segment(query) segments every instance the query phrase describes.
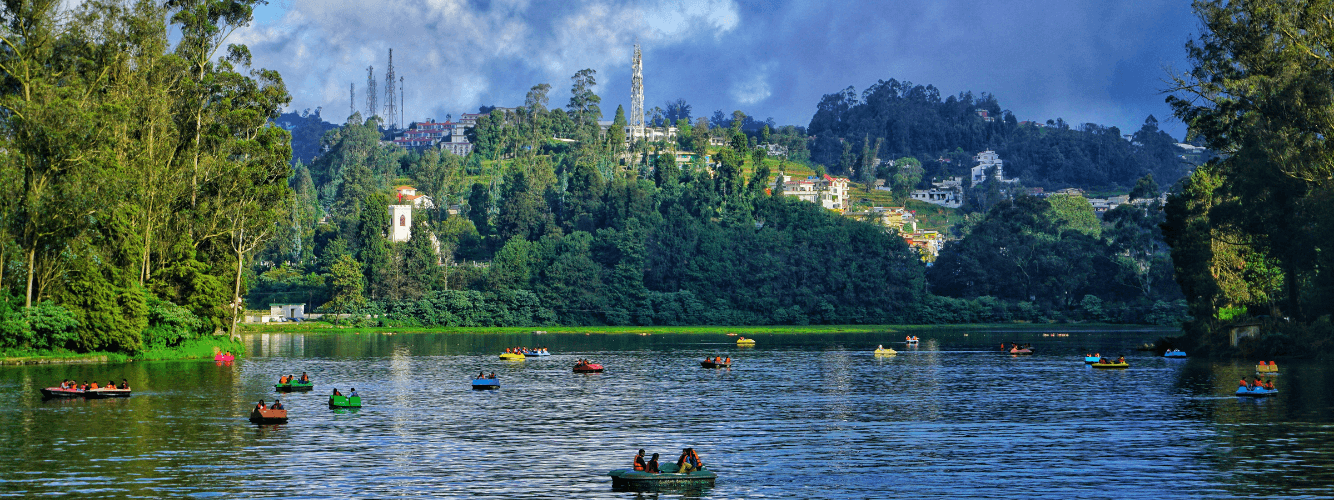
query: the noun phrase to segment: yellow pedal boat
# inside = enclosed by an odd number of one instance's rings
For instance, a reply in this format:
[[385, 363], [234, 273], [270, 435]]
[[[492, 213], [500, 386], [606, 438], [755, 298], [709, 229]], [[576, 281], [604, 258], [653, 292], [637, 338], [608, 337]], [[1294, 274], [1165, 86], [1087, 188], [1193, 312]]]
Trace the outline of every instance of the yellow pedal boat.
[[1116, 368], [1128, 368], [1129, 364], [1127, 363], [1094, 363], [1087, 365], [1095, 368], [1101, 368], [1105, 369]]
[[524, 354], [510, 353], [503, 353], [499, 355], [500, 359], [505, 360], [523, 360], [526, 358]]
[[739, 339], [735, 342], [739, 345], [753, 345], [757, 342], [753, 339], [749, 339], [743, 337]]
[[896, 355], [898, 352], [891, 348], [885, 348], [881, 349], [876, 349], [873, 353], [877, 356], [883, 356]]

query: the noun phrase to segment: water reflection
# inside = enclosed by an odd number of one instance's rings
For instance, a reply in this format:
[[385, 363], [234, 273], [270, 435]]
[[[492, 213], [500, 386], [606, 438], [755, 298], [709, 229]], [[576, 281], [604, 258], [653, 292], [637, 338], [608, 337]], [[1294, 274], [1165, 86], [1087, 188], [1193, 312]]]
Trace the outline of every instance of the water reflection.
[[[739, 348], [725, 335], [459, 335], [447, 334], [247, 336], [252, 356], [227, 367], [201, 361], [0, 368], [0, 433], [0, 495], [23, 496], [70, 493], [92, 496], [303, 496], [323, 497], [754, 498], [981, 497], [1013, 489], [1015, 477], [1025, 477], [1025, 497], [1252, 497], [1334, 495], [1331, 390], [1334, 372], [1318, 364], [1284, 363], [1279, 397], [1258, 401], [1230, 396], [1239, 377], [1255, 373], [1253, 364], [1155, 358], [1131, 350], [1159, 333], [1071, 331], [1069, 337], [1041, 337], [1042, 332], [941, 331], [908, 348], [893, 334], [765, 335], [754, 348]], [[643, 493], [611, 491], [607, 470], [626, 467], [639, 447], [672, 461], [683, 447], [694, 447], [720, 476], [714, 488]], [[36, 389], [63, 379], [129, 379], [137, 391], [131, 399], [42, 401]], [[245, 419], [256, 399], [273, 399], [277, 375], [307, 371], [316, 382], [315, 391], [281, 395], [291, 418], [288, 424], [255, 426]], [[1081, 363], [1085, 350], [1127, 355], [1129, 370], [1094, 370]], [[507, 364], [495, 354], [514, 345], [547, 346], [554, 355]], [[356, 387], [366, 405], [360, 409], [328, 409], [327, 399], [332, 388]], [[498, 373], [503, 389], [473, 392], [469, 379], [479, 371]], [[575, 374], [570, 368], [578, 358], [591, 358], [608, 367], [604, 374]], [[996, 348], [1002, 341], [1034, 344], [1032, 356], [1009, 356]], [[701, 369], [699, 359], [719, 355], [733, 357], [731, 369]], [[879, 344], [894, 346], [898, 356], [876, 357], [870, 352]]]

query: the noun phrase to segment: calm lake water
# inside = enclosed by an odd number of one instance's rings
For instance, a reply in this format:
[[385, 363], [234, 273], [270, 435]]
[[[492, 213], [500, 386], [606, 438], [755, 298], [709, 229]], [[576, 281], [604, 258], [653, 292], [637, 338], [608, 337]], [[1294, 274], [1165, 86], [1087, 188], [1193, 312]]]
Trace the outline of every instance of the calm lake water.
[[[1334, 498], [1334, 369], [1320, 363], [1281, 362], [1275, 398], [1255, 400], [1232, 397], [1239, 378], [1254, 374], [1254, 363], [1164, 359], [1131, 350], [1163, 332], [1069, 331], [1069, 337], [1043, 337], [1044, 331], [943, 330], [919, 333], [921, 346], [907, 348], [898, 334], [760, 335], [755, 348], [738, 348], [722, 329], [718, 335], [487, 335], [477, 334], [249, 335], [250, 356], [226, 367], [207, 361], [0, 367], [0, 491], [0, 496], [386, 498], [457, 497], [482, 498], [1016, 498]], [[671, 462], [688, 445], [720, 476], [713, 488], [646, 494], [612, 491], [608, 470], [628, 467], [640, 447]], [[278, 375], [306, 371], [316, 383], [315, 392], [280, 396], [292, 419], [286, 425], [256, 426], [245, 419], [257, 399], [272, 401]], [[131, 399], [43, 401], [38, 390], [64, 379], [130, 381], [136, 391]], [[1127, 356], [1130, 369], [1094, 371], [1081, 362], [1085, 351]], [[495, 354], [512, 345], [547, 346], [555, 356], [502, 363]], [[366, 406], [358, 410], [329, 410], [327, 393], [356, 387]], [[499, 374], [502, 390], [474, 393], [468, 380], [480, 370]], [[569, 369], [577, 358], [590, 358], [608, 367], [604, 374], [576, 375]], [[998, 352], [1001, 341], [1031, 342], [1037, 354], [1017, 357]], [[737, 361], [730, 370], [701, 369], [698, 361], [712, 355], [730, 356]], [[895, 357], [877, 358], [870, 353], [879, 343], [900, 350]]]

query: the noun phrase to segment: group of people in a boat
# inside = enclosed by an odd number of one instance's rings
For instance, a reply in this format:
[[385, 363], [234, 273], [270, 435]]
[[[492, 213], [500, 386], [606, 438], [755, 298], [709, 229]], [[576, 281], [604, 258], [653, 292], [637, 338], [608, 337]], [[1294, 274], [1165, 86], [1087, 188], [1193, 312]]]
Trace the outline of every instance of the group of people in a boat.
[[265, 401], [262, 398], [254, 409], [259, 410], [285, 410], [279, 399], [275, 399], [272, 405], [266, 407]]
[[533, 355], [540, 354], [550, 354], [545, 347], [533, 349], [525, 347], [515, 347], [513, 348], [506, 348], [506, 353], [513, 354]]
[[1114, 361], [1109, 358], [1101, 357], [1100, 354], [1088, 355], [1086, 353], [1086, 358], [1091, 357], [1097, 357], [1098, 359], [1097, 364], [1121, 364], [1126, 363], [1124, 356], [1120, 356]]
[[1262, 380], [1258, 377], [1252, 376], [1251, 381], [1247, 381], [1246, 377], [1242, 378], [1239, 383], [1241, 388], [1249, 390], [1263, 389], [1270, 390], [1276, 390], [1271, 379]]
[[74, 380], [66, 380], [62, 381], [59, 387], [62, 389], [83, 391], [96, 390], [116, 389], [123, 390], [130, 390], [127, 379], [123, 379], [119, 387], [114, 381], [110, 381], [105, 385], [100, 385], [95, 381], [91, 382], [85, 381], [82, 385]]
[[299, 380], [293, 375], [289, 375], [281, 376], [279, 381], [279, 385], [287, 385], [294, 382], [298, 382], [304, 384], [310, 383], [310, 379], [306, 372], [303, 372]]
[[907, 336], [904, 341], [910, 343], [914, 342], [918, 342], [919, 341], [918, 337], [914, 336]]
[[594, 364], [591, 360], [587, 359], [580, 359], [576, 361], [575, 366], [588, 366]]
[[[692, 448], [684, 448], [677, 462], [677, 473], [689, 473], [703, 468], [703, 464], [698, 455]], [[659, 469], [659, 454], [655, 452], [647, 462], [645, 459], [645, 449], [640, 449], [634, 459], [634, 471], [652, 473], [662, 473]]]
[[497, 379], [495, 372], [491, 372], [488, 376], [484, 371], [478, 374], [474, 379]]
[[720, 365], [730, 365], [731, 361], [730, 356], [725, 358], [720, 356], [713, 357], [706, 357], [703, 362], [711, 362]]
[[1016, 350], [1031, 349], [1031, 344], [1024, 344], [1012, 343], [1008, 344], [1003, 342], [1001, 345], [1003, 350]]
[[[360, 397], [355, 388], [350, 388], [350, 392], [345, 396], [350, 397]], [[333, 388], [331, 396], [344, 396], [337, 388]]]

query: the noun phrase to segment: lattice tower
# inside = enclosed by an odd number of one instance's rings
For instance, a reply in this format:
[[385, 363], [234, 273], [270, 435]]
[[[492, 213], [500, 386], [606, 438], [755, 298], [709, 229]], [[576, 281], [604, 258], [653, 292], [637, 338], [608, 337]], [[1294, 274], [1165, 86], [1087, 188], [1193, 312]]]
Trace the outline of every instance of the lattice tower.
[[376, 82], [373, 71], [373, 66], [368, 66], [367, 71], [368, 75], [368, 79], [366, 96], [367, 116], [363, 118], [368, 119], [373, 116], [378, 116], [377, 112], [376, 87]]
[[350, 83], [350, 106], [349, 117], [356, 113], [355, 104], [355, 82]]
[[637, 139], [645, 137], [644, 99], [643, 88], [642, 65], [642, 57], [639, 44], [635, 44], [634, 49], [632, 87], [632, 103], [629, 121], [631, 128], [631, 139]]
[[386, 77], [385, 94], [386, 92], [386, 106], [385, 110], [389, 129], [399, 129], [397, 121], [398, 117], [397, 106], [395, 73], [392, 58], [392, 47], [389, 51], [389, 62]]
[[399, 76], [399, 97], [400, 101], [399, 112], [400, 113], [399, 120], [400, 127], [406, 128], [407, 124], [405, 118], [405, 112], [403, 103], [405, 98], [404, 87], [404, 78]]

